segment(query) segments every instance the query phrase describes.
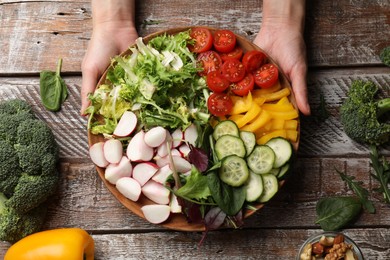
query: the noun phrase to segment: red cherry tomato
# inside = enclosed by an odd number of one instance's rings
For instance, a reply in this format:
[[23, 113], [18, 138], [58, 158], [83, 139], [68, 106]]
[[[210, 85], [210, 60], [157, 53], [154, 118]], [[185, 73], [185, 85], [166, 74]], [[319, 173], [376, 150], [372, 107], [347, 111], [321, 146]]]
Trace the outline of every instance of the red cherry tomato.
[[232, 51], [236, 45], [236, 37], [234, 33], [232, 31], [228, 30], [217, 30], [214, 35], [214, 39], [213, 43], [214, 47], [218, 52], [225, 53]]
[[221, 75], [219, 71], [213, 71], [207, 74], [207, 76], [206, 81], [209, 89], [214, 92], [222, 92], [226, 90], [229, 87], [230, 83], [230, 82]]
[[227, 59], [223, 64], [221, 68], [221, 72], [224, 77], [231, 82], [237, 82], [241, 80], [245, 77], [246, 72], [244, 67], [242, 63], [238, 60], [234, 59]]
[[217, 116], [224, 116], [230, 113], [232, 109], [233, 105], [233, 103], [231, 99], [227, 94], [223, 93], [214, 93], [209, 96], [207, 103], [208, 109], [212, 115]]
[[204, 52], [209, 50], [212, 48], [213, 44], [213, 38], [211, 33], [208, 28], [198, 27], [193, 29], [192, 29], [190, 34], [191, 38], [195, 40], [195, 41], [194, 45], [190, 45], [188, 46], [190, 51], [196, 53]]
[[229, 59], [235, 59], [240, 60], [242, 58], [243, 52], [242, 48], [238, 46], [237, 46], [230, 52], [226, 53], [222, 53], [220, 54], [222, 61], [225, 61]]
[[265, 64], [257, 70], [256, 70], [254, 74], [255, 80], [255, 84], [260, 87], [263, 88], [268, 88], [272, 86], [277, 82], [278, 78], [278, 70], [276, 66], [272, 64]]
[[245, 53], [242, 59], [242, 62], [247, 72], [253, 72], [259, 68], [265, 63], [266, 59], [266, 57], [264, 53], [260, 51], [256, 50], [252, 50]]
[[247, 73], [243, 80], [240, 81], [231, 85], [231, 89], [233, 93], [239, 96], [244, 96], [248, 95], [249, 92], [253, 90], [255, 81], [254, 82], [254, 77], [251, 73]]
[[209, 72], [214, 71], [218, 71], [222, 64], [222, 61], [218, 53], [210, 50], [210, 51], [203, 52], [198, 55], [197, 59], [203, 69], [203, 71], [199, 72], [200, 77], [201, 76], [204, 76], [208, 74]]

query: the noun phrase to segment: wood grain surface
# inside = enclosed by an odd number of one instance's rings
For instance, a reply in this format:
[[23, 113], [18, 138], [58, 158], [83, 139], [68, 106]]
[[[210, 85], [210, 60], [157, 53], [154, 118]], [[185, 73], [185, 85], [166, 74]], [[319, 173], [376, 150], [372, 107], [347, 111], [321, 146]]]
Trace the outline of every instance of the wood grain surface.
[[[96, 259], [293, 259], [304, 240], [311, 235], [321, 231], [317, 224], [315, 206], [319, 198], [334, 195], [352, 195], [351, 191], [339, 177], [336, 169], [356, 177], [370, 192], [370, 197], [378, 211], [374, 214], [362, 213], [358, 220], [343, 231], [361, 246], [365, 259], [390, 259], [390, 206], [384, 203], [380, 194], [374, 191], [378, 184], [370, 175], [371, 171], [368, 147], [352, 142], [344, 133], [339, 118], [339, 108], [345, 98], [351, 82], [355, 79], [369, 79], [381, 86], [380, 96], [390, 96], [390, 68], [381, 65], [378, 54], [383, 47], [390, 45], [390, 2], [386, 0], [373, 0], [307, 1], [306, 29], [305, 33], [309, 63], [308, 86], [312, 116], [301, 116], [301, 134], [300, 145], [294, 170], [284, 187], [273, 200], [247, 220], [244, 227], [239, 230], [222, 230], [209, 233], [202, 247], [198, 248], [198, 243], [202, 236], [202, 232], [176, 232], [157, 225], [153, 225], [133, 214], [118, 202], [104, 186], [88, 156], [88, 144], [85, 118], [79, 116], [81, 76], [80, 66], [91, 35], [91, 11], [90, 2], [86, 0], [50, 1], [0, 1], [0, 100], [22, 98], [32, 104], [37, 116], [47, 122], [54, 132], [60, 147], [61, 166], [61, 181], [58, 193], [51, 200], [48, 217], [44, 228], [49, 229], [61, 227], [81, 227], [91, 233], [96, 243]], [[144, 0], [136, 2], [138, 33], [143, 36], [165, 29], [181, 26], [203, 25], [230, 29], [252, 41], [262, 24], [261, 1], [160, 1]], [[39, 93], [39, 72], [44, 69], [55, 69], [58, 57], [64, 58], [63, 74], [70, 93], [61, 111], [56, 113], [46, 111], [40, 102]], [[325, 100], [329, 118], [322, 120], [319, 116], [321, 94]], [[2, 241], [0, 245], [0, 259], [4, 256], [9, 244]], [[390, 158], [389, 147], [383, 147], [382, 153]]]

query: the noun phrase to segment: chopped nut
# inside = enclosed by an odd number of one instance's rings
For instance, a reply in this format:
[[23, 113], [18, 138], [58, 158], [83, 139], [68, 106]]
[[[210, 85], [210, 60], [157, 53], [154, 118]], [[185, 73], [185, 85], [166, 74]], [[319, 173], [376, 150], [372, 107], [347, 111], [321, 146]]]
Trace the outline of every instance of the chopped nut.
[[344, 242], [340, 242], [342, 243], [334, 244], [334, 246], [329, 250], [329, 254], [326, 255], [325, 260], [335, 260], [344, 258], [346, 254], [347, 250], [348, 250], [352, 249], [352, 245], [347, 244]]
[[309, 243], [304, 247], [302, 254], [301, 252], [300, 259], [303, 260], [312, 260], [312, 245], [313, 244]]
[[339, 234], [335, 237], [334, 238], [334, 244], [338, 244], [342, 242], [344, 242], [344, 235], [340, 234]]
[[317, 255], [319, 255], [323, 254], [324, 250], [324, 246], [319, 243], [320, 242], [317, 242], [313, 244], [312, 249], [312, 253], [313, 253]]
[[333, 246], [334, 240], [334, 238], [329, 236], [330, 237], [324, 236], [322, 236], [319, 241], [320, 244], [327, 247], [329, 246]]

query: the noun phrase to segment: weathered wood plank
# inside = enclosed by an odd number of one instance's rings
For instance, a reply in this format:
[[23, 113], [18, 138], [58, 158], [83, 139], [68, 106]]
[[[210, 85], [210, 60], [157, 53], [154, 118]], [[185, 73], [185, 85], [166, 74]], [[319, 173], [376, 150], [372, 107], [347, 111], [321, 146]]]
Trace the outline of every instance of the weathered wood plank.
[[[0, 57], [0, 73], [6, 74], [15, 73], [36, 73], [43, 69], [54, 68], [58, 57], [64, 58], [63, 72], [79, 72], [81, 62], [91, 35], [91, 10], [89, 1], [72, 1], [7, 1], [0, 5], [0, 44], [3, 53]], [[308, 1], [307, 10], [307, 23], [306, 35], [308, 51], [308, 61], [311, 66], [342, 66], [366, 64], [376, 65], [380, 63], [378, 56], [379, 51], [384, 47], [390, 45], [390, 24], [389, 20], [390, 6], [389, 2], [385, 0], [363, 2], [343, 0], [336, 3], [329, 1]], [[219, 2], [216, 7], [211, 1], [180, 1], [176, 0], [167, 5], [165, 1], [137, 1], [137, 27], [141, 36], [164, 29], [181, 26], [200, 25], [205, 25], [222, 28], [228, 28], [241, 35], [253, 40], [262, 23], [261, 0]]]
[[[255, 230], [216, 231], [208, 233], [207, 237], [200, 249], [197, 245], [201, 238], [202, 234], [198, 233], [170, 232], [137, 233], [119, 234], [92, 234], [95, 241], [95, 252], [97, 260], [120, 259], [233, 259], [294, 259], [301, 245], [309, 236], [322, 232], [316, 229], [312, 230], [287, 230], [279, 229], [275, 230], [263, 229]], [[389, 246], [390, 240], [388, 230], [384, 229], [349, 229], [344, 231], [345, 234], [353, 239], [360, 247], [365, 259], [388, 259], [390, 252]], [[0, 243], [0, 257], [4, 256], [5, 252], [8, 247], [8, 243]]]

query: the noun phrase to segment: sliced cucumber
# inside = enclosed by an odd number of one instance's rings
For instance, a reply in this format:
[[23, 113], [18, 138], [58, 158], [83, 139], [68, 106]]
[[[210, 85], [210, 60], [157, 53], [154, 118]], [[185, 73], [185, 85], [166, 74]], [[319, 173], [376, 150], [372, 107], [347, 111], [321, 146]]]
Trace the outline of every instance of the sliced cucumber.
[[277, 137], [270, 140], [265, 144], [270, 147], [271, 147], [274, 152], [276, 156], [274, 163], [273, 168], [278, 168], [282, 166], [289, 161], [292, 155], [292, 147], [289, 141], [285, 139], [280, 137]]
[[219, 160], [221, 160], [226, 157], [232, 155], [236, 155], [243, 158], [246, 154], [246, 149], [244, 143], [241, 138], [237, 137], [238, 136], [226, 135], [222, 135], [216, 142], [215, 147], [215, 151]]
[[280, 168], [272, 168], [270, 172], [268, 173], [275, 175], [273, 176], [278, 176], [280, 171]]
[[231, 186], [236, 187], [243, 185], [247, 180], [249, 176], [249, 171], [246, 163], [244, 159], [235, 155], [230, 155], [232, 156], [225, 157], [222, 162], [219, 171], [219, 176], [222, 181]]
[[247, 162], [250, 169], [255, 173], [260, 174], [264, 174], [268, 173], [272, 170], [274, 163], [275, 158], [275, 154], [273, 150], [268, 146], [264, 145], [257, 145], [252, 152], [247, 158]]
[[236, 123], [230, 120], [220, 121], [214, 128], [213, 134], [213, 138], [216, 140], [217, 140], [222, 136], [227, 135], [231, 135], [239, 137], [239, 129], [236, 124]]
[[281, 167], [279, 172], [277, 176], [278, 179], [282, 179], [289, 171], [290, 169], [290, 165], [291, 164], [287, 163]]
[[256, 145], [256, 137], [254, 133], [249, 131], [240, 131], [240, 136], [244, 143], [246, 150], [246, 154], [249, 155], [253, 150]]
[[249, 176], [247, 180], [244, 185], [244, 188], [246, 192], [246, 201], [251, 202], [252, 202], [258, 199], [261, 195], [263, 191], [263, 181], [261, 175], [255, 173], [251, 171], [249, 171]]
[[277, 192], [279, 188], [278, 180], [277, 179], [274, 175], [270, 174], [264, 174], [260, 176], [262, 176], [263, 184], [263, 192], [259, 198], [258, 201], [262, 203], [268, 202]]

